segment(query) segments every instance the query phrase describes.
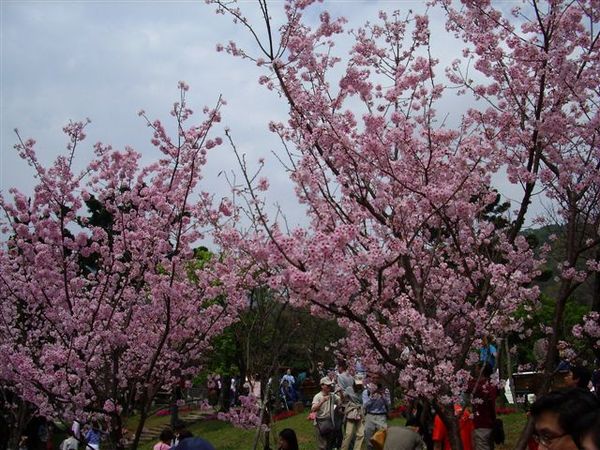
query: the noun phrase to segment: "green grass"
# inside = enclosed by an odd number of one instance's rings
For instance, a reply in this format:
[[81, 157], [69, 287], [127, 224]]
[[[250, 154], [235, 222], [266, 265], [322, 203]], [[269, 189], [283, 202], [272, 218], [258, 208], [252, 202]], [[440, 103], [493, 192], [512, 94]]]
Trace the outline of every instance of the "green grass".
[[503, 421], [506, 438], [505, 444], [496, 447], [497, 450], [510, 450], [514, 449], [521, 433], [527, 422], [527, 417], [526, 413], [515, 413], [513, 414], [498, 416]]
[[[256, 434], [256, 430], [249, 430], [237, 429], [227, 423], [214, 420], [203, 421], [190, 426], [190, 431], [196, 436], [202, 437], [213, 444], [217, 450], [244, 450], [253, 448], [254, 441]], [[314, 450], [314, 441], [313, 436], [314, 430], [311, 422], [306, 418], [307, 414], [300, 414], [278, 422], [273, 425], [272, 432], [276, 436], [279, 431], [285, 428], [291, 428], [295, 430], [298, 437], [300, 450]], [[151, 450], [155, 442], [148, 442], [140, 445], [139, 450]], [[260, 444], [259, 448], [264, 447]]]
[[[196, 436], [202, 437], [212, 443], [217, 450], [252, 450], [256, 431], [237, 429], [226, 423], [217, 421], [205, 421], [192, 425], [189, 430]], [[293, 428], [298, 436], [300, 450], [314, 450], [315, 446], [313, 423], [306, 419], [307, 413], [306, 412], [275, 423], [271, 432], [275, 435], [284, 428]], [[514, 449], [520, 433], [526, 421], [526, 415], [522, 413], [499, 416], [503, 420], [506, 436], [505, 445], [497, 446], [495, 450], [509, 450]], [[139, 446], [140, 450], [151, 450], [155, 442], [148, 442]], [[404, 424], [404, 419], [394, 419], [389, 421], [389, 425], [400, 425]], [[260, 444], [259, 449], [264, 447]]]
[[[169, 425], [171, 416], [169, 415], [164, 416], [160, 416], [152, 415], [145, 420], [144, 427], [147, 428], [160, 425], [164, 425], [165, 427]], [[131, 416], [124, 420], [124, 425], [132, 434], [135, 433], [139, 419], [140, 418], [137, 415]]]

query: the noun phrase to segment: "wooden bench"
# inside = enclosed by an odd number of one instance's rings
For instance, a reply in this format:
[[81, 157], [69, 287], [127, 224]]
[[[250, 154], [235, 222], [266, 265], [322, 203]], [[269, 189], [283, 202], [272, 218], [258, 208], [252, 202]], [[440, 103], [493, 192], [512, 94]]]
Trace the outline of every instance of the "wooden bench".
[[[521, 396], [531, 394], [536, 394], [543, 383], [544, 375], [542, 372], [522, 372], [513, 374], [515, 393], [517, 396]], [[566, 386], [565, 381], [565, 376], [569, 373], [560, 371], [554, 374], [551, 382], [550, 389], [552, 390], [564, 388]]]

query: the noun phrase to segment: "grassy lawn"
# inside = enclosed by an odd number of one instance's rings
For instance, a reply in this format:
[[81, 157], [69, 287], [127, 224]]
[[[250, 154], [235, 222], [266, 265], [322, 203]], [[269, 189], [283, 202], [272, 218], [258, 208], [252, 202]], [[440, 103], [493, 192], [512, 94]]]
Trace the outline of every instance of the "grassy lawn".
[[[253, 448], [256, 430], [249, 430], [237, 429], [227, 423], [213, 420], [200, 422], [191, 426], [190, 431], [196, 436], [202, 437], [212, 443], [217, 450], [247, 450]], [[313, 427], [311, 422], [306, 419], [307, 414], [300, 414], [284, 420], [276, 422], [271, 430], [275, 435], [284, 428], [291, 428], [296, 431], [299, 441], [300, 450], [314, 450]], [[154, 442], [141, 444], [140, 450], [151, 450]], [[259, 448], [264, 447], [260, 444]]]
[[527, 417], [526, 413], [516, 413], [512, 414], [499, 416], [503, 421], [506, 438], [505, 444], [497, 447], [498, 450], [510, 450], [514, 449], [521, 433], [527, 421]]
[[[144, 426], [145, 428], [163, 425], [168, 426], [170, 422], [170, 415], [162, 416], [152, 415], [146, 419]], [[137, 427], [138, 421], [139, 420], [137, 414], [124, 420], [124, 426], [132, 433], [134, 433]]]
[[[190, 430], [196, 436], [202, 437], [212, 443], [217, 450], [249, 450], [253, 448], [255, 430], [245, 430], [237, 429], [226, 423], [217, 421], [204, 421], [191, 426]], [[312, 423], [306, 419], [307, 414], [303, 413], [275, 423], [272, 430], [275, 435], [284, 428], [291, 428], [295, 430], [298, 437], [300, 450], [314, 450], [315, 446]], [[525, 413], [517, 413], [513, 414], [500, 416], [503, 420], [506, 436], [506, 444], [496, 447], [497, 450], [509, 450], [514, 448], [521, 430], [525, 424], [526, 418]], [[151, 450], [155, 442], [151, 442], [140, 445], [140, 450]], [[404, 424], [404, 419], [394, 419], [389, 422], [390, 425], [400, 425]], [[258, 445], [261, 450], [263, 445]]]

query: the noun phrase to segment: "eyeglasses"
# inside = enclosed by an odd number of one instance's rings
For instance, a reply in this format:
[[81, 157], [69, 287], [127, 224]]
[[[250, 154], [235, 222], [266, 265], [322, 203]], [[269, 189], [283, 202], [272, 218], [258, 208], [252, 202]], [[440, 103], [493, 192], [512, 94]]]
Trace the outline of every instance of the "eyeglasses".
[[567, 435], [568, 435], [568, 433], [564, 433], [559, 435], [552, 436], [544, 434], [540, 435], [541, 434], [534, 433], [533, 438], [536, 442], [537, 443], [546, 447], [551, 447], [554, 442], [559, 439]]

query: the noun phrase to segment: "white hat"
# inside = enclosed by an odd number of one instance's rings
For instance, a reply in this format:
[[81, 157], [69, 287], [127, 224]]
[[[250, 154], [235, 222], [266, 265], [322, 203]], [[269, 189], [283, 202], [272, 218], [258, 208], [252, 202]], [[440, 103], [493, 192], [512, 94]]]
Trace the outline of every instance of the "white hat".
[[333, 381], [328, 377], [322, 377], [320, 381], [320, 385], [333, 385]]

